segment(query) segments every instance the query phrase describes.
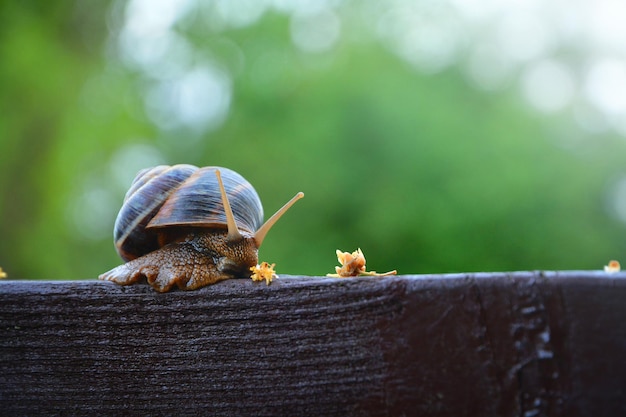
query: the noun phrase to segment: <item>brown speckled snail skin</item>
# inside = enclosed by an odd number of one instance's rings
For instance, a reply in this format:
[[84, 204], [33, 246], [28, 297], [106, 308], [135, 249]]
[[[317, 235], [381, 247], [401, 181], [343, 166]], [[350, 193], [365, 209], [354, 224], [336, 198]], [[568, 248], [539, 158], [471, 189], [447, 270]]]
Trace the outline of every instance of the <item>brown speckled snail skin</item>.
[[113, 281], [122, 285], [132, 284], [144, 278], [159, 292], [166, 292], [176, 285], [181, 289], [192, 290], [230, 278], [250, 276], [250, 268], [258, 264], [258, 250], [270, 228], [304, 194], [300, 192], [263, 224], [263, 210], [259, 197], [250, 183], [237, 173], [226, 168], [216, 167], [199, 168], [191, 165], [175, 165], [150, 168], [138, 173], [125, 197], [124, 203], [115, 222], [114, 237], [117, 252], [127, 262], [101, 275], [99, 279]]

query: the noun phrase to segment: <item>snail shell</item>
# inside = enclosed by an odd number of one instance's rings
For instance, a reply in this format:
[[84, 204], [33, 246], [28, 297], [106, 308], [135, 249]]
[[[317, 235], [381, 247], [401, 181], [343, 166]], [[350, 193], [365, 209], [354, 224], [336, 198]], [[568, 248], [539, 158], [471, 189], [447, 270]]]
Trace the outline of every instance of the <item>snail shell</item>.
[[229, 169], [221, 167], [202, 167], [182, 164], [171, 166], [163, 165], [147, 169], [139, 172], [126, 195], [114, 227], [114, 240], [118, 254], [126, 261], [138, 258], [163, 246], [175, 238], [176, 234], [163, 233], [164, 229], [180, 226], [227, 229], [227, 221], [216, 174], [216, 169], [220, 171], [224, 187], [239, 231], [253, 234], [263, 223], [263, 208], [259, 197], [252, 185], [239, 174]]

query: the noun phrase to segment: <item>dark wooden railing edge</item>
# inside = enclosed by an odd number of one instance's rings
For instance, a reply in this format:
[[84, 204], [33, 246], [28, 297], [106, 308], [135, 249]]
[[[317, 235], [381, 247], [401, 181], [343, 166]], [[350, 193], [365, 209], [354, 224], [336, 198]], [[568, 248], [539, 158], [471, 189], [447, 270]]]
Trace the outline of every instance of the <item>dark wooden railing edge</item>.
[[100, 414], [149, 415], [346, 415], [515, 416], [626, 415], [626, 274], [600, 271], [521, 271], [517, 272], [404, 275], [388, 277], [337, 278], [306, 276], [280, 276], [270, 285], [244, 280], [230, 280], [195, 291], [154, 292], [148, 285], [119, 286], [94, 279], [71, 281], [0, 280], [0, 415]]

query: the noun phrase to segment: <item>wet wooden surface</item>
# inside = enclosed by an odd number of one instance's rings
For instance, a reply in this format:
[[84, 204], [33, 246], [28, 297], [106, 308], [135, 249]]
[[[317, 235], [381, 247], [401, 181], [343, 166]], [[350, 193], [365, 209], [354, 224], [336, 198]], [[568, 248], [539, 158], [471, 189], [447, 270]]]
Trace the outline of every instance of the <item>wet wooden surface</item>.
[[146, 285], [123, 287], [95, 280], [70, 282], [0, 281], [0, 415], [302, 415], [325, 416], [363, 415], [480, 416], [626, 416], [626, 273], [608, 275], [602, 272], [525, 272], [517, 273], [402, 276], [378, 278], [338, 279], [315, 277], [281, 277], [270, 286], [245, 280], [231, 280], [193, 292], [156, 293]]

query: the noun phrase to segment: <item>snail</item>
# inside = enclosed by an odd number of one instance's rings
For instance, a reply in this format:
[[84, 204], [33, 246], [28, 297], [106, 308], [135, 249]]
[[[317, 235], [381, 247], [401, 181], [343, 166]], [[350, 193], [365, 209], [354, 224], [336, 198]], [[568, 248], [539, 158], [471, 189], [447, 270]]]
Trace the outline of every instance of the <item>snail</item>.
[[121, 285], [129, 285], [144, 279], [159, 292], [167, 292], [175, 285], [184, 290], [192, 290], [226, 279], [250, 276], [250, 268], [258, 264], [258, 250], [271, 227], [296, 201], [304, 196], [303, 192], [298, 193], [263, 224], [263, 209], [259, 198], [252, 185], [236, 172], [222, 167], [197, 167], [192, 165], [180, 164], [171, 166], [162, 165], [139, 171], [126, 195], [114, 225], [114, 238], [116, 250], [125, 263], [99, 276], [101, 280], [113, 281]]

